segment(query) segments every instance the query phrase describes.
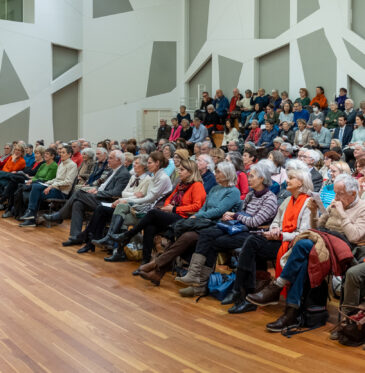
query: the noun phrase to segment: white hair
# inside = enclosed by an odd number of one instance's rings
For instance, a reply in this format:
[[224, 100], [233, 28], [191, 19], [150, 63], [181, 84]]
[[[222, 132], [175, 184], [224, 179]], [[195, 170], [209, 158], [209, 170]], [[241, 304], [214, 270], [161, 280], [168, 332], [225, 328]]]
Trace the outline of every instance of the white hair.
[[284, 142], [280, 145], [283, 146], [285, 146], [285, 150], [291, 154], [293, 154], [293, 146], [288, 142]]
[[123, 152], [119, 150], [114, 150], [110, 153], [114, 153], [117, 159], [119, 159], [123, 165], [125, 162], [125, 156]]
[[316, 120], [313, 120], [313, 124], [316, 124], [323, 125], [323, 124], [322, 120], [318, 119], [314, 119]]
[[211, 104], [207, 106], [207, 109], [213, 109], [211, 110], [215, 111], [215, 109], [214, 105]]
[[99, 151], [103, 153], [104, 154], [108, 154], [107, 148], [106, 150], [104, 147], [98, 147], [97, 146], [96, 151]]
[[232, 163], [228, 162], [221, 162], [217, 164], [217, 169], [225, 175], [225, 178], [228, 182], [228, 186], [235, 186], [237, 182], [237, 176], [235, 168]]
[[298, 179], [302, 182], [302, 185], [299, 192], [307, 194], [314, 189], [312, 180], [311, 175], [308, 169], [307, 170], [301, 169], [292, 169], [288, 171], [288, 177], [293, 176]]
[[357, 195], [359, 191], [359, 185], [357, 180], [350, 175], [348, 174], [341, 174], [337, 176], [334, 181], [334, 185], [341, 183], [345, 186], [346, 192], [356, 192]]
[[310, 149], [305, 152], [312, 160], [313, 160], [315, 164], [319, 162], [320, 158], [319, 154], [314, 150], [312, 149]]
[[89, 157], [87, 158], [94, 159], [95, 157], [95, 151], [91, 148], [86, 148], [81, 151], [82, 156], [84, 154], [85, 154]]
[[257, 173], [258, 177], [262, 177], [264, 179], [262, 183], [266, 186], [270, 186], [272, 183], [272, 178], [271, 180], [272, 175], [276, 173], [276, 169], [277, 170], [275, 165], [271, 160], [267, 159], [262, 159], [264, 160], [260, 160], [257, 164], [252, 165], [250, 169], [255, 171]]
[[350, 102], [354, 107], [354, 101], [351, 99], [349, 98], [344, 101], [347, 102], [345, 101]]
[[211, 156], [207, 154], [201, 154], [198, 158], [199, 160], [199, 158], [203, 159], [206, 163], [207, 165], [207, 169], [211, 171], [212, 172], [214, 172], [215, 166], [214, 162]]
[[306, 170], [308, 171], [309, 169], [306, 163], [298, 159], [290, 159], [286, 164], [286, 169], [287, 173], [289, 170]]
[[203, 141], [201, 144], [201, 146], [208, 146], [210, 150], [211, 149], [213, 148], [213, 147], [212, 143], [210, 142], [212, 141]]

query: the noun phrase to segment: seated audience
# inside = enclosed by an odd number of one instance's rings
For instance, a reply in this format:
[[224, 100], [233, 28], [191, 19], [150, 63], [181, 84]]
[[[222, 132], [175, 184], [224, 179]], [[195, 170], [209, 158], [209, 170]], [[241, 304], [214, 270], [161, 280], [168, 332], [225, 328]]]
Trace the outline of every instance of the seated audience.
[[319, 173], [321, 174], [323, 178], [323, 182], [326, 182], [330, 177], [329, 172], [330, 174], [330, 167], [333, 162], [336, 162], [340, 160], [341, 156], [337, 153], [333, 151], [329, 151], [324, 154], [324, 164], [320, 170], [319, 168]]
[[269, 95], [265, 95], [265, 89], [261, 88], [259, 89], [258, 89], [257, 93], [252, 96], [250, 101], [251, 105], [255, 107], [257, 103], [258, 104], [259, 104], [261, 108], [266, 108], [266, 107], [269, 103]]
[[166, 143], [162, 148], [162, 152], [164, 156], [169, 163], [169, 164], [164, 170], [166, 174], [167, 174], [170, 178], [175, 169], [175, 165], [174, 163], [173, 156], [176, 150], [173, 144], [171, 143]]
[[194, 118], [194, 127], [192, 131], [192, 135], [190, 139], [187, 140], [187, 144], [190, 146], [198, 142], [203, 142], [208, 136], [208, 131], [205, 126], [201, 123], [199, 118]]
[[353, 134], [353, 130], [352, 126], [347, 123], [347, 119], [345, 115], [341, 114], [342, 115], [339, 115], [337, 120], [338, 122], [338, 126], [335, 130], [334, 132], [332, 141], [335, 139], [339, 140], [339, 144], [336, 146], [343, 147], [344, 147], [348, 145], [351, 141]]
[[282, 152], [281, 151], [273, 150], [268, 155], [268, 159], [272, 161], [274, 163], [276, 170], [274, 174], [272, 176], [272, 180], [280, 185], [282, 185], [287, 179], [287, 174], [285, 168], [285, 158]]
[[311, 175], [313, 186], [314, 193], [315, 192], [319, 192], [322, 186], [323, 178], [321, 174], [319, 173], [315, 167], [315, 163], [316, 165], [320, 159], [319, 155], [316, 151], [311, 149], [307, 150], [304, 149], [299, 152], [298, 156], [299, 160], [301, 160], [306, 163], [309, 169]]
[[237, 104], [241, 111], [241, 122], [243, 126], [245, 125], [247, 118], [251, 113], [253, 110], [253, 106], [251, 103], [252, 91], [248, 89], [248, 90], [245, 91], [245, 97], [240, 100]]
[[190, 123], [191, 121], [190, 113], [186, 112], [186, 106], [181, 104], [179, 112], [177, 115], [177, 119], [179, 124], [181, 124], [181, 121], [184, 119], [188, 120]]
[[305, 107], [310, 105], [310, 101], [308, 90], [305, 88], [300, 88], [299, 92], [299, 96], [295, 101], [295, 103], [301, 103], [302, 107]]
[[252, 165], [254, 165], [258, 160], [258, 158], [257, 153], [255, 149], [250, 149], [246, 148], [244, 149], [243, 158], [243, 162], [246, 173], [249, 173], [251, 169]]
[[313, 124], [314, 120], [318, 119], [322, 121], [322, 123], [324, 122], [325, 118], [324, 113], [321, 111], [319, 103], [315, 102], [312, 106], [311, 104], [313, 112], [310, 115], [309, 119], [307, 123], [307, 128], [312, 129], [313, 129]]
[[81, 145], [79, 141], [71, 141], [72, 153], [73, 151], [71, 159], [76, 164], [78, 168], [80, 167], [82, 162], [83, 162], [83, 158], [81, 152]]
[[26, 163], [26, 167], [28, 168], [32, 167], [35, 161], [35, 155], [33, 151], [33, 145], [29, 144], [27, 144], [25, 148], [25, 154], [24, 159]]
[[194, 116], [199, 117], [200, 121], [204, 121], [207, 111], [207, 106], [212, 104], [213, 103], [213, 99], [209, 96], [209, 92], [204, 91], [203, 93], [202, 91], [202, 99], [200, 107], [201, 108], [194, 113]]
[[[295, 143], [294, 142], [295, 134], [293, 130], [292, 130], [289, 122], [285, 121], [284, 121], [280, 124], [282, 124], [282, 129], [280, 133], [280, 137], [286, 142], [288, 142], [291, 144]], [[281, 114], [283, 113], [282, 111]]]
[[11, 157], [12, 153], [13, 145], [10, 143], [6, 143], [4, 146], [4, 153], [0, 158], [0, 170], [2, 170], [8, 159]]
[[189, 140], [192, 136], [193, 131], [193, 127], [191, 127], [189, 121], [185, 119], [183, 119], [181, 123], [182, 128], [180, 133], [180, 137], [186, 141], [187, 143]]
[[160, 125], [157, 132], [157, 143], [159, 143], [159, 142], [162, 138], [167, 139], [169, 138], [171, 132], [171, 128], [168, 124], [167, 126], [167, 121], [164, 119], [160, 119]]
[[279, 119], [280, 124], [282, 124], [283, 122], [287, 122], [291, 127], [294, 123], [294, 115], [292, 111], [292, 107], [291, 107], [290, 103], [286, 102], [282, 107], [282, 111], [280, 112]]
[[238, 88], [234, 88], [236, 89], [233, 89], [233, 95], [230, 101], [228, 112], [230, 120], [238, 119], [240, 116], [240, 106], [239, 108], [238, 103], [243, 97], [240, 93], [240, 92]]
[[282, 111], [284, 110], [284, 106], [285, 104], [289, 104], [290, 108], [292, 108], [293, 104], [291, 100], [289, 99], [288, 92], [284, 91], [281, 94], [281, 100], [282, 98], [280, 105], [280, 110]]
[[229, 141], [237, 141], [239, 137], [239, 133], [236, 128], [235, 128], [233, 123], [232, 120], [226, 120], [224, 128], [224, 133], [223, 140], [221, 146], [227, 146]]
[[213, 106], [212, 104], [207, 106], [207, 113], [203, 122], [204, 126], [208, 129], [208, 133], [210, 134], [214, 134], [217, 129], [217, 125], [220, 124], [221, 119], [220, 118], [215, 110], [214, 105]]
[[90, 176], [93, 171], [95, 164], [95, 153], [93, 149], [89, 148], [84, 148], [86, 149], [81, 150], [82, 158], [83, 156], [83, 161], [80, 166], [78, 170], [77, 181], [77, 185], [83, 186], [86, 183]]
[[345, 109], [345, 101], [348, 99], [347, 94], [347, 89], [345, 88], [340, 88], [339, 92], [339, 96], [335, 98], [335, 103], [336, 101], [339, 110], [343, 112]]
[[293, 151], [294, 153], [293, 147], [290, 143], [284, 142], [283, 142], [280, 147], [280, 151], [283, 155], [285, 159], [285, 163], [287, 163], [292, 157], [293, 159]]
[[347, 119], [347, 124], [353, 127], [356, 117], [356, 111], [354, 108], [354, 101], [351, 99], [347, 99], [345, 102], [345, 108], [343, 111], [343, 112]]
[[279, 95], [279, 91], [277, 89], [273, 89], [269, 101], [269, 105], [267, 106], [271, 105], [274, 112], [275, 110], [275, 113], [277, 109], [280, 109], [280, 105], [282, 101], [282, 99]]
[[229, 108], [229, 103], [228, 99], [224, 96], [223, 92], [221, 89], [217, 89], [219, 90], [216, 90], [216, 94], [214, 99], [212, 103], [213, 104], [218, 115], [221, 121], [221, 123], [224, 123], [227, 116], [227, 112]]
[[239, 141], [237, 140], [232, 140], [228, 142], [227, 148], [228, 152], [235, 151], [239, 151]]
[[319, 146], [319, 149], [323, 152], [325, 152], [329, 150], [331, 139], [331, 133], [327, 128], [323, 127], [323, 123], [321, 120], [317, 119], [313, 121], [313, 128], [314, 130], [312, 134], [312, 139], [313, 139], [318, 142]]
[[279, 151], [281, 145], [284, 141], [282, 137], [275, 137], [273, 141], [273, 150], [275, 150]]
[[[175, 168], [170, 177], [171, 182], [173, 186], [174, 189], [179, 181], [179, 168], [182, 160], [188, 160], [189, 158], [189, 152], [185, 149], [177, 149], [174, 154], [173, 159], [174, 164]], [[147, 164], [147, 159], [146, 161], [146, 166]]]
[[273, 141], [276, 136], [277, 136], [277, 132], [274, 129], [272, 124], [268, 122], [266, 122], [265, 125], [265, 130], [263, 131], [261, 136], [258, 142], [257, 141], [257, 146], [262, 147], [260, 146], [267, 148], [272, 148], [273, 146]]
[[179, 123], [177, 119], [178, 118], [172, 118], [171, 121], [172, 124], [169, 139], [170, 142], [175, 142], [180, 136], [180, 132], [181, 134], [182, 127]]
[[312, 136], [312, 131], [311, 131], [307, 129], [307, 125], [304, 119], [298, 119], [298, 130], [295, 132], [294, 145], [298, 147], [302, 147], [307, 144]]
[[[260, 125], [264, 123], [265, 121], [264, 117], [265, 115], [265, 111], [263, 110], [263, 106], [260, 104], [258, 103], [254, 105], [254, 110], [250, 115], [247, 120], [248, 122], [248, 124], [252, 124], [253, 119], [254, 120], [257, 120], [259, 124]], [[247, 124], [246, 122], [246, 126], [247, 128]]]
[[279, 124], [279, 113], [275, 111], [274, 107], [272, 104], [268, 104], [266, 108], [266, 112], [264, 116], [264, 120], [269, 122], [273, 124], [274, 126]]
[[12, 156], [8, 158], [8, 159], [3, 168], [0, 172], [0, 190], [3, 190], [7, 186], [9, 179], [12, 174], [16, 172], [21, 171], [26, 167], [26, 163], [24, 159], [25, 152], [25, 148], [23, 144], [17, 143], [13, 148]]
[[247, 144], [247, 142], [251, 142], [257, 145], [262, 135], [262, 131], [257, 120], [253, 120], [251, 123], [251, 129], [245, 141]]
[[218, 148], [212, 148], [209, 153], [213, 161], [215, 166], [219, 163], [225, 160], [225, 153], [222, 149]]
[[336, 102], [331, 102], [330, 105], [330, 111], [329, 109], [324, 123], [324, 126], [329, 129], [336, 129], [338, 126], [338, 118], [342, 115], [343, 115], [342, 111], [338, 110], [338, 106]]
[[324, 93], [324, 88], [320, 86], [316, 87], [316, 96], [311, 99], [310, 105], [314, 106], [313, 105], [314, 103], [318, 103], [320, 107], [321, 110], [326, 109], [327, 109], [328, 105], [327, 99]]
[[156, 149], [156, 147], [154, 143], [149, 141], [146, 141], [142, 143], [139, 148], [139, 153], [142, 154], [149, 154], [155, 151]]
[[239, 190], [240, 192], [240, 196], [241, 200], [244, 200], [249, 190], [247, 176], [245, 172], [244, 171], [244, 166], [242, 156], [238, 151], [230, 151], [226, 156], [226, 161], [232, 163], [235, 168], [237, 177], [237, 182], [236, 186]]
[[356, 117], [355, 124], [357, 128], [353, 131], [352, 137], [349, 145], [352, 146], [356, 144], [356, 143], [360, 143], [362, 144], [365, 140], [365, 129], [364, 125], [365, 123], [365, 119], [363, 115], [361, 114], [357, 114]]
[[215, 166], [215, 164], [211, 156], [207, 154], [201, 154], [196, 161], [199, 172], [202, 178], [204, 187], [206, 194], [208, 194], [212, 188], [213, 187], [217, 184], [214, 174]]
[[298, 124], [298, 120], [300, 119], [302, 119], [306, 122], [309, 120], [310, 116], [309, 112], [305, 109], [303, 109], [302, 104], [301, 102], [295, 102], [293, 106], [293, 111], [294, 115], [293, 119], [295, 128]]

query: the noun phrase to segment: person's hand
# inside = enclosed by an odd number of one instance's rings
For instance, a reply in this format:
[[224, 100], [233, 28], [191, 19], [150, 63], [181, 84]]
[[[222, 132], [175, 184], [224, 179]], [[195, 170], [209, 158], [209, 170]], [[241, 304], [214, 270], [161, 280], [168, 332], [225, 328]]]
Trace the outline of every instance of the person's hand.
[[228, 212], [224, 213], [224, 214], [222, 218], [222, 221], [226, 221], [233, 220], [233, 218], [235, 214], [234, 212]]
[[308, 200], [307, 207], [311, 212], [312, 214], [316, 214], [318, 209], [318, 205], [317, 204], [313, 198], [311, 198]]
[[141, 192], [136, 192], [135, 191], [134, 196], [138, 198], [141, 198], [145, 195]]
[[111, 207], [114, 208], [118, 205], [121, 204], [126, 204], [127, 202], [121, 198], [116, 200], [112, 203]]
[[195, 217], [197, 216], [194, 215], [190, 216], [190, 218], [197, 218]]
[[26, 185], [31, 185], [32, 184], [32, 180], [31, 179], [26, 181]]
[[47, 188], [43, 190], [43, 193], [46, 195], [48, 195], [50, 191], [52, 188], [50, 185], [48, 188], [47, 186]]
[[93, 194], [97, 194], [97, 189], [95, 188], [93, 188], [89, 190], [88, 193]]
[[262, 234], [269, 240], [278, 240], [280, 239], [281, 231], [279, 227], [275, 227], [270, 230], [271, 231], [265, 232]]
[[167, 206], [163, 206], [161, 209], [161, 211], [168, 212], [172, 212], [174, 207], [173, 205], [165, 205]]
[[345, 213], [342, 202], [334, 200], [331, 204], [331, 208], [336, 208], [338, 212], [342, 217]]

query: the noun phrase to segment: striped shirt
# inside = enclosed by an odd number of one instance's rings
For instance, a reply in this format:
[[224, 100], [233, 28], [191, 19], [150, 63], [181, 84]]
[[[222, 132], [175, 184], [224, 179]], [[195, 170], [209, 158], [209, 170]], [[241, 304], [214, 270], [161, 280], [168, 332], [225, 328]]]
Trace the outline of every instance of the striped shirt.
[[[242, 223], [251, 228], [257, 228], [262, 225], [270, 223], [276, 215], [278, 207], [277, 203], [277, 199], [274, 193], [268, 190], [266, 193], [259, 197], [256, 197], [253, 191], [249, 192], [243, 202], [242, 209], [246, 214], [237, 213], [235, 218]], [[249, 216], [244, 215], [248, 214]]]

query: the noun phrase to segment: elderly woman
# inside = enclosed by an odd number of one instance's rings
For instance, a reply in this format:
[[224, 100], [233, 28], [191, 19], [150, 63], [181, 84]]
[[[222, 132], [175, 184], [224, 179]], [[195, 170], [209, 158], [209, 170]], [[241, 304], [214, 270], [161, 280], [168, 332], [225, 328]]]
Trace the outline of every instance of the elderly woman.
[[291, 125], [286, 121], [285, 121], [283, 122], [282, 123], [282, 129], [280, 133], [280, 137], [286, 142], [289, 142], [292, 146], [294, 142], [295, 135], [294, 131], [291, 129]]
[[214, 174], [214, 170], [215, 166], [213, 161], [211, 157], [209, 155], [205, 154], [201, 154], [198, 158], [196, 163], [201, 176], [202, 176], [204, 188], [206, 192], [207, 195], [213, 187], [217, 184]]
[[192, 137], [193, 129], [190, 125], [190, 123], [188, 120], [184, 119], [181, 122], [182, 130], [181, 128], [180, 137], [182, 138], [186, 141], [187, 141]]
[[16, 172], [22, 170], [26, 167], [26, 165], [24, 157], [25, 153], [25, 149], [24, 145], [18, 143], [13, 147], [13, 151], [12, 155], [8, 159], [3, 168], [0, 172], [0, 181], [5, 180], [7, 176], [7, 172], [8, 173]]
[[198, 142], [194, 144], [194, 149], [193, 147], [194, 153], [190, 158], [190, 160], [196, 161], [200, 154], [201, 154], [201, 150], [202, 144], [201, 142]]
[[245, 147], [242, 158], [243, 160], [244, 168], [246, 173], [248, 173], [253, 165], [258, 161], [258, 157], [257, 153], [255, 149], [247, 148]]
[[252, 190], [242, 204], [241, 212], [237, 213], [229, 210], [223, 215], [223, 221], [237, 220], [246, 227], [242, 232], [232, 235], [217, 227], [208, 228], [200, 231], [195, 251], [187, 275], [175, 280], [187, 285], [193, 285], [192, 288], [185, 289], [180, 292], [183, 295], [199, 295], [204, 294], [206, 290], [204, 281], [206, 273], [209, 273], [209, 268], [213, 268], [215, 263], [218, 252], [229, 251], [241, 247], [243, 242], [250, 236], [249, 230], [254, 230], [261, 225], [270, 223], [276, 214], [277, 208], [277, 203], [275, 195], [269, 189], [271, 182], [271, 169], [264, 160], [253, 165], [249, 177], [249, 184]]
[[0, 170], [2, 170], [7, 161], [10, 157], [12, 152], [13, 146], [13, 144], [11, 143], [6, 143], [4, 146], [4, 154], [0, 156]]
[[165, 172], [170, 178], [171, 176], [171, 175], [175, 169], [175, 165], [174, 163], [173, 156], [175, 152], [175, 147], [172, 143], [168, 143], [162, 146], [162, 153], [169, 163], [169, 165], [165, 168]]
[[139, 148], [139, 154], [149, 154], [155, 151], [156, 151], [156, 147], [154, 143], [149, 141], [146, 141], [142, 143]]
[[[222, 217], [226, 211], [238, 211], [241, 203], [239, 193], [235, 186], [236, 180], [236, 173], [233, 165], [227, 162], [222, 162], [218, 164], [216, 171], [217, 185], [213, 187], [208, 195], [205, 203], [198, 213], [197, 213], [190, 218], [199, 218], [208, 219], [215, 221]], [[194, 249], [196, 243], [199, 237], [199, 232], [184, 232], [176, 242], [169, 246], [163, 254], [157, 257], [149, 263], [140, 267], [140, 274], [144, 279], [152, 281], [154, 284], [159, 285], [160, 281], [168, 268], [170, 263], [178, 256], [189, 250]], [[205, 271], [201, 279], [204, 283], [207, 281], [212, 270], [212, 267], [204, 267]], [[202, 264], [199, 255], [194, 254], [190, 266], [199, 265], [198, 262]], [[220, 233], [224, 231], [218, 230]], [[182, 295], [185, 295], [183, 290]]]
[[81, 164], [80, 168], [78, 169], [77, 182], [76, 187], [75, 185], [76, 190], [80, 189], [81, 187], [85, 185], [91, 174], [95, 165], [95, 151], [90, 148], [86, 148], [81, 151], [81, 153], [83, 158], [83, 162]]
[[225, 160], [225, 153], [222, 149], [218, 148], [212, 148], [209, 153], [209, 154], [213, 161], [215, 166], [219, 163]]
[[277, 214], [268, 231], [257, 235], [252, 234], [245, 240], [240, 254], [236, 280], [234, 287], [235, 292], [234, 295], [235, 305], [228, 311], [231, 313], [242, 313], [256, 310], [256, 305], [251, 301], [251, 296], [255, 291], [255, 279], [256, 257], [261, 261], [276, 260], [276, 275], [280, 276], [280, 259], [287, 251], [292, 240], [300, 233], [308, 229], [310, 225], [310, 211], [307, 207], [309, 199], [308, 192], [314, 190], [308, 170], [301, 170], [290, 170], [288, 173], [287, 190], [291, 192], [291, 197], [287, 198], [280, 207]]
[[207, 106], [207, 114], [203, 122], [204, 125], [208, 130], [209, 135], [214, 134], [214, 133], [216, 130], [216, 125], [220, 123], [220, 119], [219, 116], [215, 110], [215, 107], [211, 104]]
[[334, 151], [329, 151], [324, 154], [324, 164], [322, 168], [319, 171], [323, 178], [323, 182], [326, 182], [330, 177], [329, 173], [330, 171], [329, 169], [332, 163], [335, 162], [339, 161], [341, 157], [339, 154]]
[[[312, 250], [314, 243], [311, 239], [302, 238], [297, 240], [293, 247], [289, 257], [280, 276], [268, 286], [258, 293], [247, 296], [248, 301], [262, 306], [278, 303], [281, 291], [285, 286], [289, 287], [288, 296], [286, 302], [286, 308], [284, 314], [276, 321], [267, 325], [267, 329], [273, 332], [279, 332], [285, 328], [299, 325], [298, 317], [304, 285], [307, 278], [308, 271], [309, 255]], [[318, 220], [318, 205], [311, 199], [307, 206], [310, 211], [310, 224], [312, 229], [324, 228], [330, 231], [336, 231], [336, 238], [339, 234], [344, 236], [344, 243], [347, 241], [356, 246], [363, 242], [365, 237], [365, 201], [359, 199], [358, 196], [359, 187], [357, 181], [349, 175], [343, 174], [336, 177], [334, 184], [334, 189], [337, 197], [327, 209], [327, 213], [323, 214]], [[318, 278], [317, 276], [315, 283], [320, 284], [326, 275], [325, 270]]]
[[170, 177], [170, 178], [174, 189], [179, 181], [179, 168], [182, 160], [188, 160], [189, 158], [189, 153], [187, 149], [177, 149], [174, 154], [173, 159], [175, 167], [174, 171], [173, 172]]
[[287, 180], [287, 174], [285, 168], [285, 158], [281, 151], [274, 150], [269, 153], [268, 158], [270, 160], [273, 162], [276, 168], [276, 172], [272, 175], [272, 180], [281, 185]]
[[139, 222], [134, 228], [119, 235], [111, 235], [111, 239], [118, 243], [122, 247], [126, 245], [135, 235], [143, 230], [143, 254], [142, 265], [150, 261], [153, 247], [153, 243], [155, 235], [167, 229], [169, 225], [174, 223], [181, 219], [185, 219], [194, 214], [203, 206], [206, 196], [201, 177], [195, 163], [189, 160], [187, 161], [182, 161], [180, 165], [180, 181], [170, 196], [166, 200], [163, 207], [150, 210]]
[[224, 131], [223, 140], [221, 146], [227, 146], [230, 141], [237, 141], [239, 137], [239, 134], [236, 128], [234, 127], [233, 122], [231, 119], [227, 119], [224, 127]]
[[[153, 175], [148, 184], [147, 192], [144, 194], [140, 191], [135, 192], [131, 195], [123, 197], [115, 202], [111, 208], [105, 208], [99, 207], [96, 211], [103, 214], [106, 220], [112, 216], [112, 221], [107, 235], [101, 239], [94, 232], [94, 239], [91, 244], [98, 246], [112, 248], [114, 244], [110, 237], [113, 234], [118, 234], [123, 227], [125, 231], [129, 225], [135, 225], [139, 222], [139, 218], [131, 211], [132, 205], [135, 211], [143, 211], [145, 212], [154, 207], [156, 202], [171, 192], [172, 187], [170, 179], [164, 171], [164, 168], [169, 164], [163, 156], [161, 152], [155, 151], [148, 156], [147, 165], [147, 171]], [[140, 175], [144, 175], [146, 166], [145, 155], [140, 155], [143, 157], [135, 159], [135, 167]], [[104, 260], [113, 262], [125, 260], [124, 252], [120, 249], [114, 252], [113, 256], [108, 258]], [[135, 178], [135, 183], [132, 188], [137, 188], [137, 183]], [[94, 220], [98, 220], [96, 216]]]
[[331, 162], [333, 163], [329, 167], [329, 177], [326, 181], [320, 193], [320, 197], [323, 204], [326, 209], [330, 205], [335, 197], [334, 185], [334, 181], [338, 175], [342, 174], [346, 174], [351, 175], [351, 170], [347, 163], [342, 161]]
[[324, 126], [329, 129], [334, 129], [338, 127], [338, 119], [343, 113], [342, 111], [338, 110], [338, 106], [337, 102], [331, 102], [329, 106], [330, 106], [330, 110], [328, 112], [324, 122]]
[[273, 141], [273, 150], [277, 150], [278, 151], [280, 150], [280, 146], [283, 144], [284, 140], [280, 137], [275, 137]]
[[242, 156], [239, 152], [235, 151], [233, 151], [228, 153], [226, 157], [226, 161], [231, 162], [234, 166], [236, 171], [237, 177], [237, 182], [236, 187], [240, 190], [241, 200], [244, 200], [249, 190], [248, 185], [247, 176], [245, 172], [243, 171], [245, 170], [243, 162]]
[[[130, 179], [126, 187], [122, 192], [121, 198], [114, 202], [111, 207], [101, 205], [96, 208], [88, 225], [82, 233], [84, 241], [86, 241], [86, 245], [77, 251], [80, 253], [84, 253], [90, 251], [95, 251], [95, 247], [91, 240], [98, 240], [97, 245], [101, 246], [111, 244], [113, 243], [108, 241], [110, 234], [118, 232], [122, 226], [124, 221], [122, 215], [113, 214], [117, 205], [123, 205], [125, 215], [130, 212], [130, 208], [129, 201], [145, 197], [151, 180], [151, 178], [147, 173], [147, 167], [148, 155], [142, 154], [143, 155], [136, 156], [133, 164], [134, 170], [134, 174]], [[112, 219], [106, 238], [99, 240], [102, 236], [106, 225], [110, 218]]]

